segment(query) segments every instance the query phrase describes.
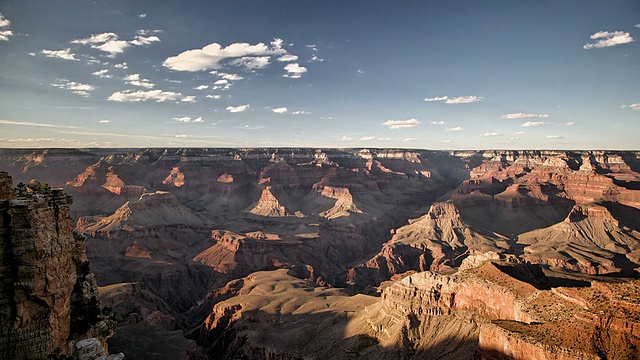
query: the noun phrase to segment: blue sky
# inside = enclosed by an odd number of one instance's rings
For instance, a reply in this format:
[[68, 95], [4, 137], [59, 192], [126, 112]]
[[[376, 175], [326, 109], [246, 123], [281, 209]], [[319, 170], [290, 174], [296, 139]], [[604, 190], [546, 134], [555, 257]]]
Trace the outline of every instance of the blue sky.
[[640, 123], [640, 4], [637, 0], [473, 1], [319, 1], [303, 0], [271, 1], [160, 1], [3, 0], [0, 9], [0, 147], [189, 147], [391, 147], [437, 149], [638, 149]]

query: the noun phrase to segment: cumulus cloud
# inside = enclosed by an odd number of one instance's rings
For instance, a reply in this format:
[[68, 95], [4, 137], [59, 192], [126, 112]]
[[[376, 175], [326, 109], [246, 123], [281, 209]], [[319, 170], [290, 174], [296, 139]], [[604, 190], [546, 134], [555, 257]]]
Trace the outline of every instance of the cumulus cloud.
[[547, 114], [542, 114], [522, 113], [510, 113], [512, 114], [508, 114], [502, 115], [502, 118], [509, 119], [515, 119], [534, 118], [547, 118], [550, 116]]
[[294, 61], [298, 60], [298, 56], [291, 54], [285, 54], [287, 55], [283, 55], [276, 59], [276, 61], [283, 62], [287, 62]]
[[231, 59], [236, 62], [236, 65], [245, 65], [258, 66], [262, 65], [269, 60], [269, 55], [284, 55], [288, 52], [282, 48], [282, 43], [281, 39], [274, 39], [269, 46], [263, 43], [253, 45], [246, 43], [233, 43], [225, 47], [217, 43], [207, 45], [200, 49], [191, 49], [166, 59], [162, 64], [167, 68], [178, 71], [187, 71], [194, 72], [221, 68], [225, 61]]
[[593, 34], [590, 38], [593, 40], [598, 40], [594, 43], [589, 43], [584, 45], [583, 48], [586, 49], [601, 48], [610, 47], [633, 42], [634, 40], [632, 36], [628, 32], [616, 31], [612, 32], [604, 31], [600, 31]]
[[282, 114], [287, 112], [289, 110], [285, 107], [281, 107], [279, 108], [275, 108], [271, 109], [271, 111], [278, 114]]
[[389, 127], [389, 129], [414, 128], [413, 127], [418, 127], [421, 123], [420, 121], [414, 118], [406, 120], [389, 120], [381, 124]]
[[442, 125], [446, 122], [442, 121], [433, 121], [429, 124], [434, 125]]
[[243, 112], [249, 109], [251, 105], [247, 104], [245, 105], [233, 106], [229, 106], [225, 109], [228, 111], [232, 113]]
[[215, 99], [220, 99], [221, 97], [221, 95], [214, 94], [213, 94], [206, 95], [206, 98]]
[[160, 39], [156, 36], [147, 36], [139, 35], [130, 41], [120, 40], [119, 36], [112, 32], [104, 32], [106, 33], [94, 34], [86, 38], [76, 39], [70, 43], [85, 45], [89, 45], [93, 48], [101, 51], [109, 53], [108, 57], [115, 57], [116, 55], [124, 52], [124, 50], [132, 46], [138, 46], [149, 45], [155, 42], [160, 42]]
[[141, 79], [139, 74], [131, 74], [126, 76], [122, 79], [128, 84], [135, 86], [142, 87], [150, 89], [156, 86], [147, 79]]
[[188, 103], [193, 103], [197, 102], [196, 96], [185, 96], [179, 101], [183, 102]]
[[110, 78], [113, 76], [108, 74], [108, 69], [104, 69], [102, 70], [96, 71], [92, 73], [92, 75], [97, 76], [101, 78]]
[[147, 17], [147, 13], [142, 13], [137, 16], [140, 18], [145, 18]]
[[125, 62], [121, 63], [119, 63], [114, 65], [115, 68], [121, 69], [125, 70], [128, 69], [128, 64]]
[[100, 120], [99, 123], [110, 123], [110, 120], [106, 119], [102, 119], [104, 120]]
[[375, 136], [363, 136], [358, 139], [361, 141], [367, 141], [374, 140], [375, 138]]
[[44, 49], [40, 51], [43, 54], [47, 57], [62, 59], [65, 60], [78, 61], [80, 60], [75, 57], [75, 54], [71, 53], [70, 48], [66, 48], [68, 49], [60, 50], [48, 50]]
[[180, 117], [175, 117], [174, 120], [184, 123], [203, 123], [204, 121], [202, 117], [193, 118], [189, 116], [182, 116]]
[[628, 108], [632, 110], [640, 110], [640, 103], [636, 103], [628, 105]]
[[324, 60], [324, 59], [317, 56], [317, 54], [313, 54], [311, 58], [310, 59], [311, 62], [323, 62]]
[[7, 19], [0, 13], [0, 41], [8, 41], [10, 36], [14, 35], [12, 31], [8, 29], [4, 29], [7, 28], [11, 25], [11, 21]]
[[196, 90], [204, 90], [209, 88], [209, 86], [207, 85], [200, 85], [194, 88]]
[[348, 141], [353, 140], [353, 138], [345, 135], [343, 135], [340, 140], [343, 141]]
[[270, 56], [263, 56], [259, 57], [244, 57], [232, 60], [229, 64], [237, 66], [242, 66], [249, 71], [253, 71], [259, 69], [263, 69], [270, 64]]
[[495, 132], [487, 132], [480, 135], [480, 136], [484, 137], [488, 137], [501, 136], [502, 134]]
[[243, 79], [243, 77], [239, 75], [235, 74], [222, 72], [216, 71], [211, 71], [210, 74], [218, 76], [222, 79], [224, 80], [231, 81], [238, 81]]
[[50, 85], [52, 86], [63, 89], [69, 90], [73, 93], [83, 96], [89, 96], [91, 91], [95, 90], [95, 87], [91, 85], [79, 83], [78, 82], [70, 81], [66, 79], [57, 79], [56, 82]]
[[523, 131], [517, 131], [519, 132], [515, 132], [512, 134], [517, 135], [524, 135], [527, 133]]
[[529, 121], [524, 123], [520, 126], [525, 127], [538, 127], [543, 126], [547, 124], [546, 122], [540, 122], [542, 121], [537, 122], [533, 122]]
[[122, 102], [136, 102], [153, 101], [157, 102], [174, 101], [182, 101], [189, 97], [186, 97], [180, 93], [173, 92], [156, 89], [147, 91], [139, 90], [138, 91], [128, 90], [115, 92], [107, 99], [111, 101]]
[[283, 75], [283, 77], [295, 78], [299, 78], [303, 75], [302, 74], [307, 72], [307, 68], [299, 65], [298, 63], [290, 63], [283, 67], [286, 72], [287, 70], [287, 74]]
[[457, 126], [459, 127], [455, 127], [446, 129], [446, 131], [462, 131], [463, 129], [464, 128]]
[[443, 96], [439, 97], [425, 98], [424, 101], [427, 102], [433, 102], [442, 101], [448, 104], [463, 104], [477, 102], [481, 101], [485, 98], [477, 96], [464, 96], [458, 97]]

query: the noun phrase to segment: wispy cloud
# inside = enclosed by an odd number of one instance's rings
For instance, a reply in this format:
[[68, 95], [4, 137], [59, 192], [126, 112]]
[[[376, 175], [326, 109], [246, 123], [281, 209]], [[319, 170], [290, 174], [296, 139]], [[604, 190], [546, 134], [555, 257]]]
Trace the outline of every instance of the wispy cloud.
[[443, 121], [433, 121], [429, 123], [432, 125], [442, 125], [446, 123]]
[[538, 127], [543, 126], [547, 124], [546, 122], [533, 122], [529, 121], [524, 123], [520, 126], [525, 127]]
[[424, 99], [425, 102], [433, 102], [442, 101], [447, 104], [462, 104], [478, 102], [483, 100], [485, 98], [478, 96], [466, 96], [454, 97], [446, 96], [437, 97], [427, 98]]
[[293, 111], [292, 114], [295, 115], [309, 115], [313, 113], [305, 111], [301, 110], [297, 110], [299, 111]]
[[147, 17], [147, 13], [142, 13], [137, 16], [140, 18], [145, 18]]
[[223, 72], [215, 71], [211, 71], [210, 74], [215, 75], [221, 78], [222, 79], [229, 81], [238, 81], [243, 79], [243, 77], [237, 74]]
[[153, 101], [157, 102], [174, 101], [184, 101], [189, 98], [179, 93], [168, 91], [163, 91], [158, 89], [156, 90], [151, 90], [147, 91], [139, 90], [138, 91], [128, 90], [115, 92], [107, 99], [111, 101], [122, 102], [136, 102]]
[[598, 40], [594, 43], [589, 43], [584, 45], [583, 48], [586, 49], [601, 48], [610, 47], [630, 43], [634, 41], [633, 37], [627, 32], [619, 31], [610, 32], [606, 31], [600, 31], [593, 34], [590, 38], [593, 40]]
[[299, 78], [303, 75], [302, 74], [307, 72], [308, 71], [306, 67], [301, 66], [297, 63], [290, 63], [284, 66], [284, 70], [287, 71], [287, 74], [284, 74], [283, 77], [295, 78]]
[[282, 114], [287, 112], [289, 110], [285, 107], [281, 107], [279, 108], [275, 108], [271, 109], [271, 111], [278, 114]]
[[215, 99], [220, 99], [221, 97], [221, 95], [214, 94], [213, 94], [206, 95], [206, 98]]
[[[194, 49], [185, 51], [175, 56], [167, 58], [163, 63], [164, 66], [170, 69], [178, 71], [188, 71], [193, 72], [214, 69], [220, 69], [225, 62], [236, 61], [235, 65], [247, 65], [247, 63], [252, 66], [264, 64], [265, 59], [260, 60], [256, 60], [256, 57], [266, 57], [267, 64], [270, 55], [284, 55], [288, 52], [283, 48], [281, 39], [274, 39], [269, 46], [263, 43], [253, 45], [246, 43], [233, 43], [225, 47], [217, 43], [207, 45], [200, 49]], [[245, 58], [245, 60], [240, 59]]]
[[564, 138], [563, 136], [559, 135], [547, 135], [546, 138], [549, 139], [560, 139]]
[[391, 129], [413, 128], [418, 126], [422, 123], [420, 121], [414, 118], [410, 118], [412, 119], [404, 120], [388, 120], [385, 122], [381, 125], [388, 126], [390, 130]]
[[149, 89], [150, 89], [156, 86], [147, 79], [141, 79], [139, 74], [130, 74], [126, 76], [123, 79], [126, 83], [134, 86], [143, 87]]
[[576, 123], [572, 122], [564, 122], [566, 123], [562, 123], [556, 124], [559, 126], [572, 126]]
[[23, 126], [40, 127], [57, 128], [61, 128], [80, 129], [80, 127], [72, 126], [67, 126], [50, 124], [44, 123], [30, 122], [18, 121], [4, 120], [0, 120], [0, 125], [10, 125]]
[[106, 69], [101, 70], [97, 71], [96, 71], [92, 73], [92, 75], [97, 76], [101, 78], [112, 78], [112, 75], [109, 75], [108, 72], [110, 70]]
[[186, 116], [183, 116], [179, 117], [175, 117], [174, 120], [184, 123], [203, 123], [204, 121], [202, 117], [192, 118], [194, 117]]
[[94, 86], [88, 84], [84, 84], [72, 81], [65, 79], [56, 79], [56, 83], [52, 83], [51, 86], [63, 89], [69, 90], [73, 93], [86, 97], [89, 96], [91, 91], [95, 90]]
[[411, 142], [416, 141], [419, 139], [411, 137], [408, 137], [403, 140], [405, 142]]
[[154, 35], [149, 36], [141, 35], [136, 35], [132, 41], [121, 40], [118, 35], [112, 32], [104, 32], [106, 33], [94, 34], [86, 38], [82, 38], [71, 41], [74, 44], [89, 45], [94, 49], [109, 53], [109, 57], [113, 57], [124, 52], [124, 50], [132, 46], [140, 46], [149, 45], [156, 42], [160, 42], [160, 39]]
[[457, 126], [459, 127], [455, 127], [446, 129], [446, 131], [462, 131], [463, 129], [464, 128]]
[[275, 59], [280, 62], [284, 62], [297, 61], [299, 56], [291, 54], [287, 54]]
[[244, 112], [250, 108], [250, 105], [248, 104], [244, 105], [234, 106], [229, 106], [225, 109], [228, 111], [232, 113]]
[[348, 141], [353, 140], [353, 138], [345, 135], [344, 135], [339, 139], [342, 141]]
[[626, 108], [628, 108], [632, 110], [640, 110], [640, 103], [635, 103], [628, 105], [629, 106], [623, 105], [623, 109]]
[[361, 141], [370, 141], [375, 139], [377, 137], [373, 136], [363, 136], [358, 139]]
[[75, 54], [72, 53], [70, 48], [66, 48], [68, 49], [60, 50], [48, 50], [44, 49], [39, 52], [43, 54], [47, 57], [73, 61], [79, 61], [81, 60], [77, 58], [76, 59]]
[[518, 131], [513, 133], [515, 135], [524, 135], [527, 133], [523, 131]]
[[502, 136], [502, 134], [497, 132], [487, 132], [480, 135], [482, 137], [489, 137]]
[[194, 88], [196, 90], [204, 90], [209, 88], [209, 86], [207, 85], [200, 85]]
[[516, 119], [535, 118], [547, 118], [550, 116], [547, 114], [543, 114], [523, 113], [510, 113], [512, 114], [508, 114], [502, 115], [502, 118], [509, 119]]
[[99, 123], [110, 123], [110, 120], [106, 119], [102, 119], [104, 120], [100, 120]]

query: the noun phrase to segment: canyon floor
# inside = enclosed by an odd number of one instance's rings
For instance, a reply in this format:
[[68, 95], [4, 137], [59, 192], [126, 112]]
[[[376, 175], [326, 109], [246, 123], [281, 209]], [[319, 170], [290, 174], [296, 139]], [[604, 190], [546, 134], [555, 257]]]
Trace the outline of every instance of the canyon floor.
[[77, 230], [86, 236], [86, 254], [98, 284], [102, 306], [113, 313], [119, 328], [108, 341], [110, 353], [123, 352], [127, 358], [182, 359], [635, 359], [640, 358], [640, 174], [640, 152], [592, 151], [444, 151], [381, 149], [152, 149], [0, 149], [0, 170], [13, 174], [14, 184], [37, 179], [74, 196], [69, 211]]

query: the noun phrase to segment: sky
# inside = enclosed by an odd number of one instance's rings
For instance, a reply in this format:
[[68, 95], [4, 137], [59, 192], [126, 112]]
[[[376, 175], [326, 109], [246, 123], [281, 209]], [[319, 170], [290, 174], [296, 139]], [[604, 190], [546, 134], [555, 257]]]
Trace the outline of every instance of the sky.
[[441, 149], [640, 149], [640, 0], [541, 0], [537, 1], [417, 0], [394, 1], [314, 0], [185, 0], [181, 1], [121, 0], [4, 0], [0, 2], [0, 148], [83, 147], [359, 147]]

